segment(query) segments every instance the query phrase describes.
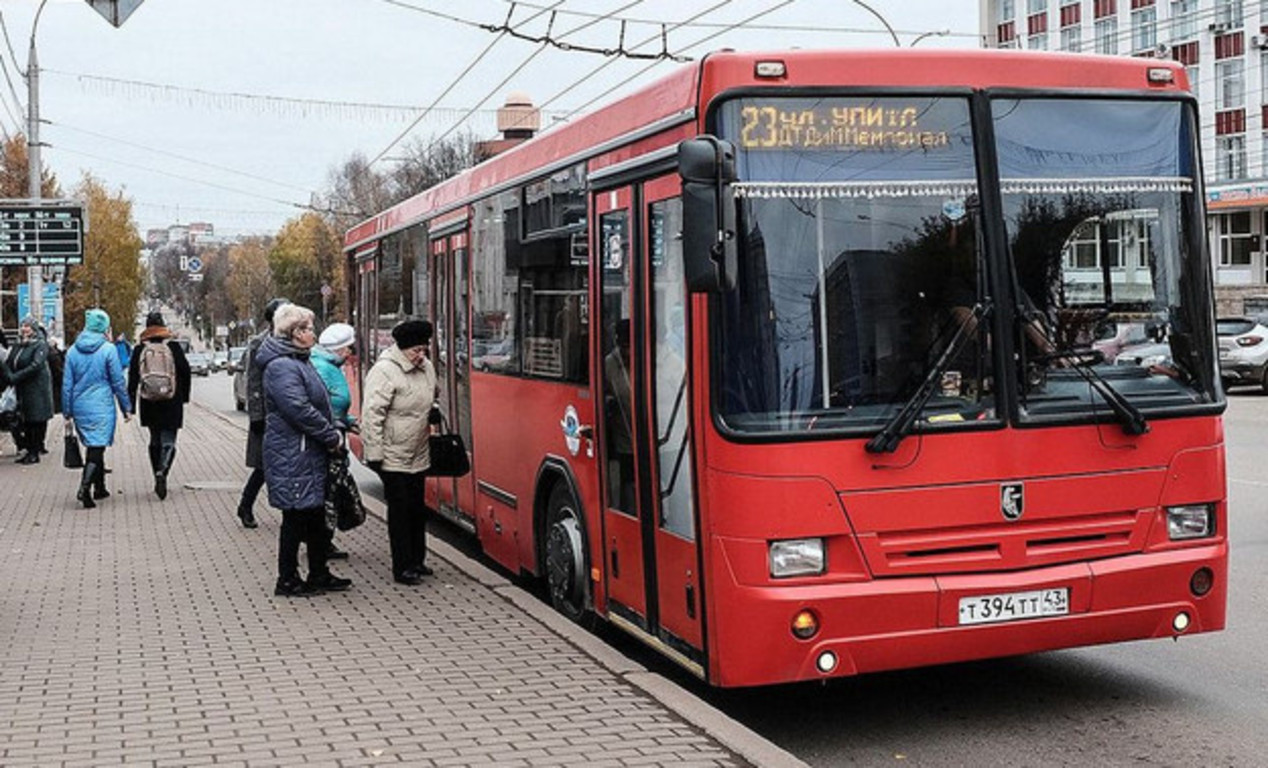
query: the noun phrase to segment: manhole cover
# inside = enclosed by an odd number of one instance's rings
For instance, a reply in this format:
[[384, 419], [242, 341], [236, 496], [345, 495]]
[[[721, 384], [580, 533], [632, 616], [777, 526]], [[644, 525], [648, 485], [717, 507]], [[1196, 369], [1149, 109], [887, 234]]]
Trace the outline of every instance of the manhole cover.
[[183, 484], [184, 488], [198, 491], [202, 490], [209, 491], [237, 491], [241, 489], [241, 483], [232, 481], [190, 481]]

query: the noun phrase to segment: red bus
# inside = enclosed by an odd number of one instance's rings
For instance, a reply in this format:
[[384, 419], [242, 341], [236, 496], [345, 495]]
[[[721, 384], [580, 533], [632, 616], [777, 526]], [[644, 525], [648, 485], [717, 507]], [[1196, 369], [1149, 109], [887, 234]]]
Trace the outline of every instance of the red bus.
[[[1153, 59], [988, 51], [715, 53], [589, 115], [556, 127], [356, 226], [345, 237], [351, 301], [365, 366], [390, 342], [390, 326], [409, 316], [432, 319], [443, 406], [470, 448], [473, 471], [462, 479], [428, 479], [428, 504], [477, 536], [485, 554], [513, 572], [544, 578], [554, 606], [574, 620], [602, 617], [716, 686], [750, 686], [1223, 629], [1228, 551], [1223, 433], [1196, 110], [1181, 66]], [[1119, 350], [1105, 345], [1134, 326], [1144, 342]]]

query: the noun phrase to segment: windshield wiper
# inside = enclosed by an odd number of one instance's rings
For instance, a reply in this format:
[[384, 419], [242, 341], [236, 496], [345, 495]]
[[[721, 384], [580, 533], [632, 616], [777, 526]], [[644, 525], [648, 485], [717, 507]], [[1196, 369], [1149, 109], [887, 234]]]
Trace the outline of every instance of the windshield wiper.
[[865, 450], [870, 453], [893, 453], [904, 438], [910, 433], [924, 407], [935, 392], [941, 377], [947, 367], [964, 342], [990, 312], [991, 304], [978, 303], [961, 322], [951, 339], [916, 391], [903, 406], [885, 425], [880, 432], [866, 443]]
[[1091, 388], [1098, 392], [1118, 417], [1124, 434], [1136, 436], [1149, 432], [1149, 427], [1146, 419], [1142, 413], [1098, 373], [1092, 368], [1086, 352], [1056, 350], [1043, 356], [1047, 358], [1072, 360], [1073, 364], [1069, 367], [1081, 376]]

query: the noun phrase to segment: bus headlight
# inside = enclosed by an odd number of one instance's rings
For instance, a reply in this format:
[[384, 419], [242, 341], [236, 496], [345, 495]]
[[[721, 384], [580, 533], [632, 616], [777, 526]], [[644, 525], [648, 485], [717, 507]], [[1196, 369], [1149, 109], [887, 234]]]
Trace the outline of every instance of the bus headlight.
[[1187, 505], [1166, 508], [1169, 539], [1175, 541], [1202, 538], [1211, 536], [1214, 532], [1214, 511], [1211, 505]]
[[770, 573], [773, 578], [783, 578], [796, 576], [817, 575], [825, 572], [825, 553], [824, 540], [820, 538], [772, 541], [769, 545], [769, 557]]

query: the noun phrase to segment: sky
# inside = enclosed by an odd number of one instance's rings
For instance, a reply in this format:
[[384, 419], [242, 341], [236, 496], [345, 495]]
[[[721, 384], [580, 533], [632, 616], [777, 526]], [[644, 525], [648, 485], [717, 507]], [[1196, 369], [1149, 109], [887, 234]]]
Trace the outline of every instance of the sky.
[[[389, 169], [400, 137], [430, 140], [449, 131], [469, 129], [480, 138], [494, 137], [493, 112], [511, 92], [525, 93], [544, 108], [543, 125], [591, 110], [683, 64], [636, 60], [550, 46], [479, 28], [509, 26], [518, 33], [601, 50], [618, 49], [624, 21], [624, 48], [642, 53], [661, 52], [661, 21], [669, 52], [694, 58], [721, 47], [749, 50], [892, 47], [895, 42], [876, 15], [852, 0], [463, 0], [146, 0], [116, 29], [83, 0], [47, 0], [34, 35], [39, 62], [42, 159], [68, 190], [87, 172], [132, 200], [140, 230], [194, 221], [210, 221], [222, 235], [272, 234], [326, 188], [331, 171], [357, 152]], [[978, 0], [868, 0], [905, 46], [977, 47]], [[0, 123], [8, 133], [26, 129], [28, 51], [38, 0], [0, 0], [9, 46], [2, 49], [8, 83], [0, 79]]]

